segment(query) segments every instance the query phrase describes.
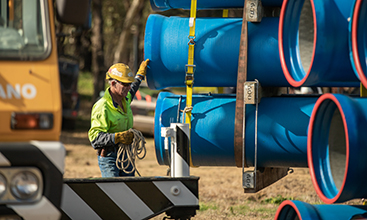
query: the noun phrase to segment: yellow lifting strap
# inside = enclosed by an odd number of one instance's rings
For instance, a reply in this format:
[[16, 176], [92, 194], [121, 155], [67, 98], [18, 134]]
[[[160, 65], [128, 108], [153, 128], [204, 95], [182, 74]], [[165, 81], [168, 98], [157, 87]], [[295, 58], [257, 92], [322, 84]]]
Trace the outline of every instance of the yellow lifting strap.
[[222, 15], [223, 18], [227, 18], [228, 16], [228, 9], [224, 9]]
[[[189, 40], [188, 47], [189, 45], [188, 54], [188, 63], [186, 66], [186, 74], [185, 78], [186, 90], [186, 106], [184, 110], [184, 114], [186, 115], [185, 119], [185, 123], [189, 124], [189, 135], [191, 136], [191, 120], [192, 100], [193, 89], [194, 77], [195, 67], [194, 62], [195, 30], [196, 17], [197, 5], [197, 0], [191, 0], [190, 16], [189, 25], [190, 29], [189, 36], [188, 35]], [[191, 154], [191, 137], [190, 139], [189, 144], [189, 148], [190, 166], [193, 167], [193, 164]]]
[[[186, 66], [186, 75], [185, 79], [186, 87], [186, 108], [188, 109], [192, 109], [192, 98], [193, 88], [194, 74], [195, 68], [194, 61], [195, 31], [196, 16], [197, 6], [197, 0], [191, 0], [190, 17], [189, 24], [190, 28], [189, 37], [188, 36], [189, 40], [188, 46], [189, 44], [188, 59], [188, 63]], [[185, 112], [186, 116], [185, 122], [189, 124], [189, 128], [191, 129], [191, 110], [189, 110]]]
[[364, 88], [364, 86], [361, 82], [360, 84], [360, 97], [367, 97], [367, 90], [365, 86]]

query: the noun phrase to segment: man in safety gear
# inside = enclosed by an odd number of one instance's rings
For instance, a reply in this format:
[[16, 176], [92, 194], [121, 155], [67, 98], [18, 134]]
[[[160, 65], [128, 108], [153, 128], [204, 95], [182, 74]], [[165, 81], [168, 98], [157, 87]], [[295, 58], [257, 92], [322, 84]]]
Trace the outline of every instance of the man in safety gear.
[[[149, 62], [149, 58], [141, 63], [140, 67], [135, 77], [127, 65], [120, 63], [113, 64], [106, 74], [106, 80], [108, 80], [109, 86], [105, 91], [104, 96], [95, 103], [92, 109], [91, 116], [91, 127], [88, 133], [88, 136], [92, 146], [97, 151], [98, 157], [98, 163], [103, 177], [134, 176], [134, 172], [130, 173], [126, 173], [116, 167], [116, 162], [118, 147], [119, 144], [129, 145], [133, 143], [134, 133], [127, 131], [133, 127], [133, 115], [130, 106], [135, 94], [138, 90], [142, 80], [145, 78], [147, 66]], [[132, 170], [132, 166], [131, 163], [127, 170]]]

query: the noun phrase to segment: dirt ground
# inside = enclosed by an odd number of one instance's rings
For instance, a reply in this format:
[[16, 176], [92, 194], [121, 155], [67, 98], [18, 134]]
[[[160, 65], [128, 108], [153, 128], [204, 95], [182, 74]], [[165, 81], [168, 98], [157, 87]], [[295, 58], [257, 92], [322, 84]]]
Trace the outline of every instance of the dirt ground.
[[[274, 219], [275, 214], [281, 200], [288, 199], [295, 199], [304, 201], [310, 203], [321, 203], [313, 188], [308, 169], [304, 168], [298, 168], [294, 169], [294, 173], [290, 174], [272, 185], [254, 194], [244, 194], [242, 187], [242, 177], [241, 168], [231, 167], [200, 167], [190, 169], [191, 175], [200, 177], [199, 184], [199, 196], [200, 210], [193, 219], [247, 219], [251, 220], [256, 219]], [[87, 130], [72, 132], [63, 131], [61, 135], [61, 141], [66, 146], [67, 153], [64, 178], [77, 178], [100, 177], [100, 173], [97, 161], [97, 157], [87, 138]], [[161, 166], [157, 163], [155, 154], [153, 138], [148, 136], [146, 139], [147, 156], [142, 160], [137, 162], [137, 168], [142, 176], [165, 176], [167, 171], [168, 166]], [[161, 219], [166, 215], [162, 214], [153, 219]]]
[[[275, 215], [280, 203], [286, 199], [300, 200], [312, 204], [322, 204], [316, 193], [312, 184], [308, 168], [293, 168], [294, 172], [290, 174], [266, 188], [256, 193], [249, 194], [245, 194], [242, 185], [242, 169], [235, 167], [199, 167], [190, 169], [190, 175], [199, 177], [199, 201], [200, 209], [192, 220], [221, 220], [225, 219], [232, 220], [257, 220], [262, 219], [267, 220], [274, 219]], [[62, 131], [61, 136], [61, 141], [67, 149], [67, 155], [65, 161], [65, 178], [78, 178], [101, 177], [97, 161], [97, 156], [90, 144], [87, 135], [90, 124], [90, 115], [91, 103], [82, 101], [76, 130], [72, 132], [68, 131]], [[146, 139], [147, 154], [143, 160], [137, 160], [136, 165], [138, 170], [142, 176], [166, 176], [168, 166], [162, 166], [158, 164], [155, 153], [153, 136], [144, 135]], [[360, 200], [353, 200], [345, 203], [350, 205], [362, 204]], [[152, 219], [156, 220], [165, 218], [164, 213]]]

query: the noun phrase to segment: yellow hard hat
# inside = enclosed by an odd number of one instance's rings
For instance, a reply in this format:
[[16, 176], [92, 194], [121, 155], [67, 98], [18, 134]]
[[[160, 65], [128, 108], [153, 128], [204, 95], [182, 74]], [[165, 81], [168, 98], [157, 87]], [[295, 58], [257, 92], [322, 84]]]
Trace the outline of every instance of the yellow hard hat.
[[115, 79], [121, 82], [126, 83], [130, 83], [134, 82], [134, 75], [128, 66], [122, 63], [115, 63], [117, 64], [113, 64], [109, 69], [106, 74], [106, 78], [107, 80], [111, 79]]

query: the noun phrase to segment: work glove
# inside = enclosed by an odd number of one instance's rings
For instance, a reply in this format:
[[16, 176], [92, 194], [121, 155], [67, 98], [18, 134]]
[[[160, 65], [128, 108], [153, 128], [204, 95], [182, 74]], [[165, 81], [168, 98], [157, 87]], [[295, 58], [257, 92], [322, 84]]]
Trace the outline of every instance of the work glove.
[[119, 132], [115, 133], [115, 143], [118, 144], [116, 143], [121, 143], [125, 145], [131, 145], [133, 141], [134, 137], [134, 133], [130, 131], [122, 131], [124, 132]]
[[140, 65], [139, 69], [137, 73], [137, 76], [142, 76], [143, 78], [144, 79], [146, 75], [146, 72], [147, 66], [150, 60], [148, 59], [144, 60], [146, 61], [142, 61], [142, 63]]

